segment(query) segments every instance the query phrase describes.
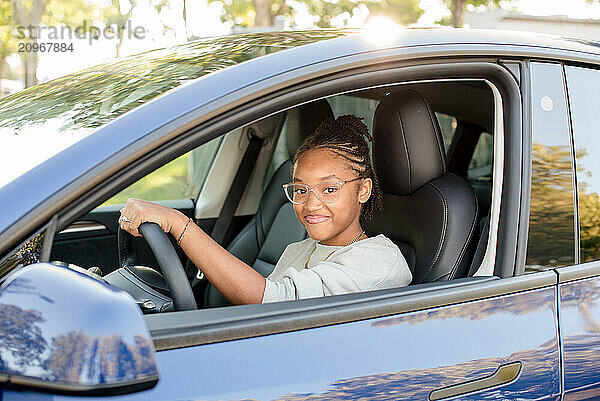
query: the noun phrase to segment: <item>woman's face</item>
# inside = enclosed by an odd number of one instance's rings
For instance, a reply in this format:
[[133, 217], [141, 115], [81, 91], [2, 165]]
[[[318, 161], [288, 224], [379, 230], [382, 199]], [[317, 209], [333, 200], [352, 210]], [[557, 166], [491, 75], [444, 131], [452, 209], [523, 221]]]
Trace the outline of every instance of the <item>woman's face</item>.
[[[302, 204], [294, 204], [294, 211], [299, 221], [303, 224], [311, 238], [327, 245], [346, 245], [353, 240], [361, 233], [360, 218], [361, 206], [370, 198], [372, 183], [370, 178], [365, 178], [346, 183], [340, 187], [338, 200], [332, 203], [325, 203], [318, 199], [311, 190], [308, 195], [308, 200]], [[329, 182], [333, 183], [353, 180], [358, 177], [358, 173], [350, 168], [346, 160], [341, 156], [327, 149], [318, 149], [308, 151], [301, 155], [294, 167], [293, 182], [305, 184], [314, 188], [317, 184]]]

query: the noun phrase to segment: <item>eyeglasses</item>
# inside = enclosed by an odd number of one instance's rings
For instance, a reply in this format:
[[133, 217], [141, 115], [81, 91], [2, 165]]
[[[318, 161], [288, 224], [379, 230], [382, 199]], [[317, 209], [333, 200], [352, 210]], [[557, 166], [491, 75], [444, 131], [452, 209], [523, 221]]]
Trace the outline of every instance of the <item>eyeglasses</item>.
[[352, 180], [342, 181], [325, 182], [317, 184], [313, 187], [300, 183], [289, 183], [283, 185], [283, 189], [289, 201], [295, 204], [302, 204], [307, 202], [311, 191], [314, 193], [317, 199], [324, 203], [335, 203], [339, 198], [340, 190], [342, 185], [364, 178], [362, 177], [358, 177]]

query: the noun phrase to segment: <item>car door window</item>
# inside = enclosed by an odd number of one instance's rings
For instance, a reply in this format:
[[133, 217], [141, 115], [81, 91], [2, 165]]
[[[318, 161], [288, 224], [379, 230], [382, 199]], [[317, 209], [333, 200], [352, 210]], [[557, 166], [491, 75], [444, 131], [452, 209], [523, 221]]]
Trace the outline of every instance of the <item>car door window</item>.
[[471, 160], [468, 167], [468, 180], [483, 181], [491, 181], [491, 176], [493, 157], [493, 138], [492, 134], [486, 132], [482, 132], [475, 147]]
[[6, 256], [0, 260], [0, 281], [9, 273], [15, 269], [21, 267], [40, 262], [44, 262], [48, 255], [44, 255], [44, 250], [50, 246], [47, 240], [48, 236], [53, 234], [54, 230], [54, 219], [41, 229], [19, 245], [11, 252]]
[[528, 242], [526, 262], [530, 269], [536, 266], [564, 266], [575, 262], [574, 178], [572, 164], [572, 157], [566, 98], [564, 92], [563, 70], [560, 64], [538, 63], [531, 63], [532, 159], [531, 194]]
[[435, 115], [438, 121], [442, 135], [445, 150], [447, 154], [454, 137], [456, 131], [457, 125], [457, 121], [455, 117], [439, 112], [435, 112]]
[[328, 98], [326, 98], [331, 107], [335, 118], [336, 118], [342, 115], [351, 114], [362, 118], [364, 123], [369, 128], [369, 132], [373, 132], [373, 120], [376, 108], [380, 101], [375, 99], [362, 98], [346, 95], [340, 95]]
[[580, 246], [580, 262], [587, 262], [600, 259], [600, 175], [600, 157], [598, 153], [600, 148], [600, 139], [597, 120], [599, 95], [600, 91], [600, 71], [586, 68], [566, 66], [565, 70], [568, 84], [571, 117], [575, 147], [577, 178]]
[[153, 201], [160, 201], [190, 198], [196, 199], [207, 176], [222, 139], [221, 136], [177, 158], [149, 174], [128, 187], [105, 202], [104, 205], [120, 204], [125, 203], [127, 199], [133, 197]]

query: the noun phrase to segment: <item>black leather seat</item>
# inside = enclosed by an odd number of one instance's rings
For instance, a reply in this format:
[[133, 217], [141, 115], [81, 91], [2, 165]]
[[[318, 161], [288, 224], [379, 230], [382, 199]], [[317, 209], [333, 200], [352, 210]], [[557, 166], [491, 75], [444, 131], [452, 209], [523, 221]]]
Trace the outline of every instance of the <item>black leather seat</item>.
[[[288, 159], [277, 169], [263, 193], [257, 212], [250, 221], [231, 242], [227, 249], [234, 255], [252, 267], [265, 277], [272, 272], [279, 258], [289, 243], [300, 241], [306, 238], [306, 232], [295, 216], [292, 205], [287, 199], [282, 189], [282, 185], [291, 181], [292, 162]], [[315, 130], [322, 121], [329, 117], [333, 117], [333, 113], [327, 101], [322, 99], [317, 101], [305, 104], [287, 112], [287, 129], [281, 134], [286, 136], [288, 154], [291, 159], [304, 138]], [[215, 307], [229, 304], [223, 296], [209, 283], [205, 291], [204, 303], [205, 307]]]
[[384, 208], [367, 227], [370, 234], [384, 233], [401, 248], [413, 273], [413, 284], [453, 279], [467, 276], [475, 241], [478, 212], [477, 200], [472, 188], [463, 178], [447, 172], [444, 147], [438, 122], [426, 100], [418, 92], [404, 90], [392, 94], [378, 105], [374, 118], [374, 129], [373, 160], [384, 194]]

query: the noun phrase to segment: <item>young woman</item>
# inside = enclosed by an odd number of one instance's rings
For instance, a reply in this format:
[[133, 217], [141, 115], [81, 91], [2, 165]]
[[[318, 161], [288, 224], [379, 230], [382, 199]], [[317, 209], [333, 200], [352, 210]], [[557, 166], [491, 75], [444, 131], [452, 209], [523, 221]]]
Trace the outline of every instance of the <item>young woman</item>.
[[369, 149], [364, 139], [373, 140], [367, 128], [357, 116], [348, 115], [324, 121], [301, 145], [293, 159], [293, 181], [283, 186], [287, 196], [292, 203], [296, 216], [310, 234], [307, 239], [287, 246], [272, 273], [266, 278], [228, 252], [183, 214], [175, 210], [143, 200], [129, 199], [121, 211], [120, 224], [123, 229], [136, 236], [140, 235], [137, 228], [142, 222], [156, 222], [165, 232], [173, 235], [192, 262], [202, 270], [210, 282], [233, 304], [245, 304], [274, 302], [388, 288], [408, 285], [413, 278], [406, 262], [398, 247], [382, 234], [368, 238], [361, 225], [361, 220], [369, 219], [374, 211], [381, 207], [381, 194], [376, 176], [371, 166]]

